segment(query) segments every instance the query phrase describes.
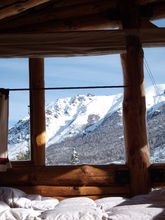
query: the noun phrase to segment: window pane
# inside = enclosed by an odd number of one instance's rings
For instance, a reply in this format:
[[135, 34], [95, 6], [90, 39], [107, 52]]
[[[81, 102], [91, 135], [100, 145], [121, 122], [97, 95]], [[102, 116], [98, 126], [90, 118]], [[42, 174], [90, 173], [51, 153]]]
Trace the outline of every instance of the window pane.
[[150, 159], [151, 163], [163, 162], [164, 164], [165, 160], [165, 125], [164, 121], [165, 115], [165, 83], [164, 72], [165, 66], [163, 56], [164, 58], [165, 53], [165, 49], [163, 48], [151, 48], [149, 49], [145, 49], [145, 68], [146, 92], [146, 97], [147, 119], [147, 124], [148, 138], [150, 150]]
[[[8, 144], [8, 152], [10, 160], [30, 160], [30, 132], [28, 107], [29, 105], [29, 92], [21, 91], [10, 91], [9, 96], [9, 121]], [[16, 88], [29, 88], [28, 65], [28, 59], [0, 59], [1, 78], [0, 87], [3, 88], [15, 89]]]
[[[62, 90], [46, 91], [46, 137], [47, 141], [46, 148], [46, 159], [47, 165], [58, 165], [99, 164], [124, 163], [125, 159], [123, 133], [123, 127], [121, 114], [122, 98], [122, 89], [93, 89], [91, 90]], [[89, 57], [87, 58], [46, 59], [46, 67], [45, 77], [46, 87], [81, 86], [112, 85], [122, 85], [122, 75], [120, 63], [120, 56], [112, 56]], [[115, 79], [111, 76], [115, 74], [116, 75]]]

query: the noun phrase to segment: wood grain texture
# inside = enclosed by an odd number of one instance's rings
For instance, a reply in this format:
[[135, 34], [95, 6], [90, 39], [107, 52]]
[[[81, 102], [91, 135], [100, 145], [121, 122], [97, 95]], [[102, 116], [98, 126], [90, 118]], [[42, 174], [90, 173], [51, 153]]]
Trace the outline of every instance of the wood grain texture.
[[60, 33], [49, 33], [40, 35], [40, 34], [2, 34], [0, 36], [0, 58], [7, 57], [62, 57], [94, 55], [102, 55], [125, 52], [126, 48], [126, 40], [128, 35], [134, 35], [139, 37], [142, 43], [142, 47], [154, 47], [165, 46], [165, 28], [158, 29], [152, 28], [147, 29], [143, 29], [139, 30], [135, 29], [129, 30], [121, 30], [87, 31], [74, 32]]
[[151, 20], [161, 19], [165, 18], [165, 2], [161, 2], [156, 4], [153, 6], [153, 14], [151, 18]]
[[43, 196], [47, 196], [56, 197], [61, 199], [78, 196], [87, 196], [96, 199], [101, 197], [110, 196], [129, 196], [129, 184], [120, 184], [116, 183], [115, 171], [126, 171], [127, 167], [124, 165], [116, 165], [94, 166], [90, 166], [86, 165], [80, 166], [68, 166], [46, 167], [37, 167], [32, 165], [28, 167], [21, 165], [23, 166], [14, 167], [6, 172], [0, 173], [1, 180], [0, 182], [0, 186], [10, 186], [21, 189], [27, 193], [34, 194], [39, 194]]
[[[5, 21], [4, 26], [7, 28], [12, 28], [12, 26], [15, 28], [23, 26], [27, 28], [28, 24], [30, 26], [34, 24], [38, 26], [41, 25], [47, 21], [48, 22], [54, 21], [54, 22], [71, 18], [77, 18], [82, 16], [86, 16], [88, 20], [88, 15], [96, 14], [100, 14], [102, 12], [109, 11], [110, 9], [114, 9], [117, 3], [106, 0], [100, 1], [96, 0], [94, 5], [90, 3], [92, 2], [81, 2], [80, 4], [76, 4], [71, 6], [57, 7], [56, 3], [51, 3], [50, 5], [46, 5], [46, 6], [37, 10], [37, 7], [35, 10], [35, 14], [33, 10], [29, 10], [28, 13], [23, 13], [17, 17], [13, 17], [12, 19], [9, 19], [7, 23]], [[3, 27], [3, 23], [1, 23], [1, 30]], [[34, 0], [32, 0], [33, 3]], [[2, 11], [1, 9], [0, 12]], [[2, 19], [1, 17], [2, 15], [0, 17]]]
[[[16, 32], [33, 32], [31, 31], [40, 32], [52, 32], [61, 31], [84, 30], [91, 30], [103, 28], [120, 27], [123, 17], [119, 9], [122, 4], [126, 6], [125, 9], [125, 14], [127, 18], [128, 12], [132, 11], [132, 16], [134, 16], [133, 10], [127, 10], [131, 5], [133, 1], [128, 1], [102, 0], [83, 0], [74, 1], [72, 0], [68, 1], [46, 0], [38, 0], [17, 1], [9, 0], [4, 3], [0, 3], [0, 31], [9, 33]], [[151, 19], [164, 18], [165, 16], [164, 12], [165, 2], [161, 0], [137, 0], [135, 9], [138, 8], [141, 18], [141, 22], [147, 18], [149, 20]]]
[[86, 165], [82, 166], [67, 166], [45, 167], [40, 167], [26, 166], [22, 166], [14, 167], [6, 172], [0, 174], [1, 178], [0, 185], [16, 185], [20, 186], [23, 185], [30, 186], [35, 185], [35, 186], [39, 185], [66, 186], [110, 186], [114, 185], [116, 181], [115, 178], [115, 171], [122, 170], [128, 170], [126, 166], [122, 165], [116, 165], [94, 166], [90, 166]]
[[143, 62], [143, 52], [138, 38], [134, 37], [130, 37], [128, 41], [127, 49], [127, 53], [121, 55], [121, 59], [122, 63], [124, 78], [124, 84], [129, 86], [124, 89], [123, 110], [124, 134], [125, 138], [126, 154], [127, 163], [129, 168], [130, 176], [130, 184], [131, 196], [135, 195], [147, 193], [150, 191], [149, 166], [150, 166], [149, 157], [149, 153], [147, 137], [146, 124], [146, 116], [145, 93], [144, 83]]
[[0, 20], [14, 15], [20, 14], [20, 13], [25, 11], [34, 7], [50, 1], [51, 0], [32, 0], [20, 1], [14, 0], [6, 1], [7, 0], [3, 1], [3, 5], [1, 2], [0, 5]]
[[[30, 90], [30, 115], [31, 121], [30, 119], [31, 129], [31, 143], [32, 161], [34, 165], [40, 166], [44, 166], [45, 164], [45, 91], [43, 90], [36, 91], [34, 90]], [[29, 61], [30, 88], [44, 88], [44, 59], [42, 58], [30, 58]]]
[[100, 186], [94, 187], [96, 186], [85, 187], [87, 186], [80, 187], [68, 186], [64, 187], [50, 186], [44, 186], [38, 185], [40, 186], [20, 186], [16, 188], [18, 188], [29, 194], [39, 194], [43, 196], [58, 197], [66, 197], [85, 196], [92, 196], [109, 195], [109, 196], [122, 194], [127, 195], [129, 194], [129, 190], [128, 186], [122, 186], [124, 187], [117, 186], [99, 187]]

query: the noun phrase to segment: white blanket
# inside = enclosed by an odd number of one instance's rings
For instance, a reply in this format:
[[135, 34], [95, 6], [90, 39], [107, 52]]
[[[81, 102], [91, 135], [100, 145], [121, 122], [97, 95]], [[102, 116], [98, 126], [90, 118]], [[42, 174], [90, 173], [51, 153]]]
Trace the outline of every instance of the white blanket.
[[66, 199], [60, 202], [56, 199], [48, 197], [43, 197], [39, 195], [28, 195], [21, 191], [17, 189], [5, 187], [0, 187], [0, 220], [63, 220], [161, 220], [165, 219], [165, 189], [156, 190], [147, 195], [142, 195], [134, 197], [130, 199], [126, 199], [121, 197], [111, 197], [99, 199], [95, 201], [89, 198], [82, 197]]

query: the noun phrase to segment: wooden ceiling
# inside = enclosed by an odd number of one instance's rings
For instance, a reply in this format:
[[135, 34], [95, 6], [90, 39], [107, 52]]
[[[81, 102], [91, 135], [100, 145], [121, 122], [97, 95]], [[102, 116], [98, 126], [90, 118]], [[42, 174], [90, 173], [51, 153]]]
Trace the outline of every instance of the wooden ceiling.
[[[80, 0], [6, 0], [0, 2], [0, 57], [20, 57], [63, 56], [69, 56], [92, 55], [116, 53], [120, 53], [125, 49], [127, 33], [139, 36], [144, 47], [159, 46], [165, 46], [165, 29], [158, 30], [158, 28], [151, 24], [150, 21], [161, 18], [165, 18], [165, 0]], [[103, 30], [106, 28], [119, 28], [124, 30], [112, 30]]]

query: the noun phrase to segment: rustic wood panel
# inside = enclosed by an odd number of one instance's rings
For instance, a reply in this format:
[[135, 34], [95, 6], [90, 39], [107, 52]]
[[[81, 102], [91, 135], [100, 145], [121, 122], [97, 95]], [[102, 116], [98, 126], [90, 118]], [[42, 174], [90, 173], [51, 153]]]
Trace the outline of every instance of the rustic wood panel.
[[0, 185], [24, 185], [28, 186], [33, 185], [68, 186], [108, 186], [116, 184], [115, 175], [115, 171], [120, 170], [128, 170], [125, 165], [118, 165], [96, 166], [89, 166], [85, 165], [83, 166], [69, 166], [47, 167], [37, 167], [23, 166], [15, 167], [11, 169], [4, 173], [0, 173], [1, 178]]
[[100, 55], [116, 53], [121, 53], [125, 51], [126, 47], [126, 40], [128, 35], [134, 35], [139, 36], [143, 47], [165, 46], [165, 28], [158, 29], [150, 28], [151, 29], [139, 30], [124, 30], [126, 31], [119, 30], [89, 31], [75, 32], [59, 33], [35, 34], [0, 34], [0, 57], [40, 57], [44, 56], [47, 57], [51, 56], [58, 57], [79, 56], [88, 55]]
[[16, 187], [22, 190], [28, 194], [39, 194], [43, 196], [58, 197], [65, 197], [84, 196], [91, 196], [110, 195], [129, 195], [129, 190], [128, 186], [122, 186], [124, 187], [117, 186], [99, 187], [92, 186], [88, 187], [75, 187], [69, 186], [65, 187], [47, 186], [43, 186], [39, 185], [41, 186], [22, 186]]
[[[45, 133], [45, 91], [43, 90], [30, 90], [30, 110], [31, 138], [31, 143], [32, 161], [34, 165], [40, 166], [44, 166], [45, 164], [45, 140], [46, 142]], [[44, 59], [42, 58], [32, 58], [30, 59], [29, 60], [29, 70], [30, 88], [44, 88]]]

